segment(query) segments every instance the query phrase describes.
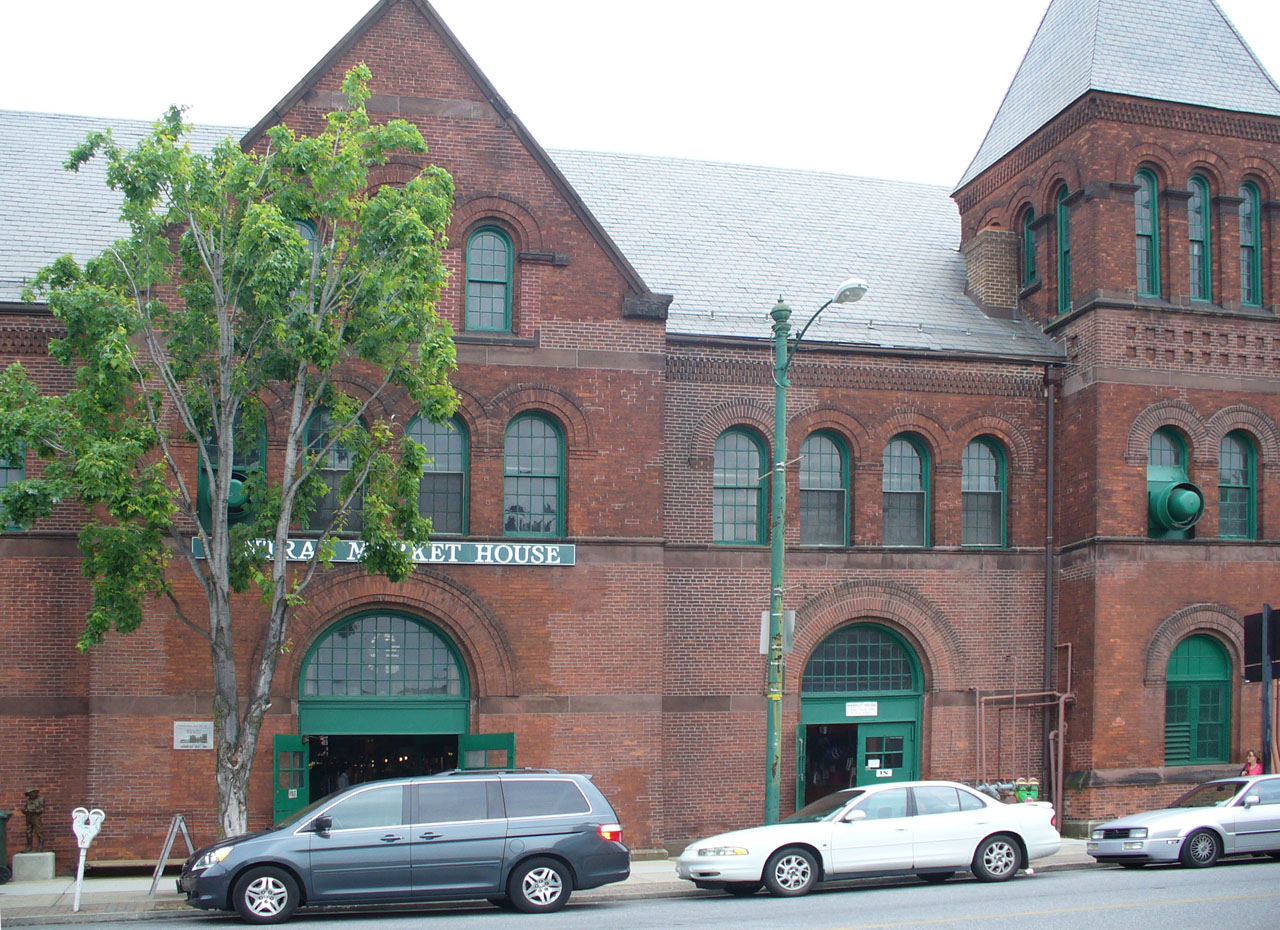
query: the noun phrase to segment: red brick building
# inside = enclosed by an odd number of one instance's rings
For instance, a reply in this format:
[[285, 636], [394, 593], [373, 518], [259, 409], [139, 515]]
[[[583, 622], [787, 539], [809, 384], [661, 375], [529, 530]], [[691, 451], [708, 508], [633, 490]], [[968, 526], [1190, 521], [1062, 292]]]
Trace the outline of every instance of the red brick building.
[[[355, 565], [330, 569], [293, 619], [251, 792], [255, 826], [349, 779], [497, 761], [591, 772], [619, 809], [632, 848], [655, 849], [761, 817], [766, 739], [759, 615], [769, 604], [768, 496], [774, 395], [768, 311], [781, 291], [795, 310], [793, 332], [852, 274], [871, 285], [861, 302], [828, 307], [797, 349], [788, 397], [786, 608], [796, 613], [784, 695], [783, 809], [836, 787], [882, 778], [1043, 779], [1072, 825], [1114, 815], [1235, 767], [1260, 736], [1260, 685], [1243, 683], [1243, 618], [1278, 590], [1280, 289], [1280, 92], [1211, 0], [1170, 3], [1054, 0], [973, 164], [955, 189], [727, 164], [542, 150], [426, 2], [383, 0], [243, 140], [279, 120], [305, 131], [339, 103], [341, 75], [362, 60], [374, 71], [372, 114], [413, 120], [457, 186], [448, 260], [453, 276], [439, 307], [457, 331], [461, 407], [453, 429], [429, 435], [438, 548], [400, 585], [372, 578]], [[79, 572], [72, 507], [51, 521], [0, 535], [0, 643], [9, 659], [0, 686], [1, 783], [14, 805], [27, 784], [44, 787], [53, 826], [85, 802], [108, 811], [96, 858], [153, 860], [175, 812], [205, 841], [215, 824], [207, 645], [155, 604], [144, 629], [79, 656], [73, 648], [89, 597]], [[46, 358], [53, 317], [20, 301], [22, 281], [57, 254], [92, 255], [117, 235], [111, 198], [92, 171], [66, 176], [59, 163], [95, 120], [0, 112], [0, 147], [15, 154], [9, 183], [0, 188], [0, 363], [19, 359], [56, 391], [67, 375]], [[1133, 27], [1139, 13], [1169, 25], [1160, 43]], [[70, 831], [52, 828], [53, 847], [70, 862]], [[21, 481], [29, 463], [6, 461], [0, 481]], [[410, 167], [391, 164], [382, 182], [396, 183]], [[146, 126], [116, 125], [126, 141]]]

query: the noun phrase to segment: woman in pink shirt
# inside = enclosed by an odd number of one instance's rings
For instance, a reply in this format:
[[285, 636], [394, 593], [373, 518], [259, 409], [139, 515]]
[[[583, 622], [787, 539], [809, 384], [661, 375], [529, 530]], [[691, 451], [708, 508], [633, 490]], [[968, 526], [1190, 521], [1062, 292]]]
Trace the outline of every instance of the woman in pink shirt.
[[1241, 776], [1246, 776], [1261, 775], [1263, 771], [1262, 765], [1256, 752], [1252, 749], [1247, 752], [1245, 763], [1240, 773]]

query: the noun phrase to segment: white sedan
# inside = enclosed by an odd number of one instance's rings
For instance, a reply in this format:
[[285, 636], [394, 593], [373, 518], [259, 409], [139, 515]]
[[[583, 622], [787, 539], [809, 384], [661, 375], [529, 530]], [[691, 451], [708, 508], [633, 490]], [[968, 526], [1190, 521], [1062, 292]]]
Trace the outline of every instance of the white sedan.
[[942, 882], [961, 870], [970, 870], [979, 881], [1005, 881], [1033, 860], [1057, 853], [1061, 844], [1051, 803], [1035, 801], [1007, 805], [955, 782], [928, 781], [895, 783], [842, 790], [815, 801], [776, 824], [723, 833], [689, 844], [677, 861], [677, 875], [701, 888], [721, 889], [735, 895], [751, 895], [763, 887], [778, 896], [796, 896], [809, 892], [818, 882], [873, 875], [913, 874], [930, 883]]

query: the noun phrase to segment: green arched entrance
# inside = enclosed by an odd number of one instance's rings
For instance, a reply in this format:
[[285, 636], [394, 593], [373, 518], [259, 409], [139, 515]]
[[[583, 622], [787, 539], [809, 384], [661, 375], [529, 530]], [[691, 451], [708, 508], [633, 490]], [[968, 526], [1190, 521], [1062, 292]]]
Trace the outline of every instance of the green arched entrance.
[[855, 623], [837, 630], [816, 646], [805, 667], [801, 684], [801, 721], [797, 733], [797, 808], [840, 788], [889, 781], [903, 781], [918, 778], [923, 678], [919, 662], [911, 647], [893, 631], [876, 623]]
[[299, 685], [299, 732], [275, 737], [275, 813], [277, 821], [314, 800], [354, 783], [404, 775], [428, 774], [454, 768], [487, 767], [491, 749], [497, 765], [514, 765], [514, 734], [468, 736], [470, 691], [466, 667], [454, 643], [443, 631], [425, 620], [391, 611], [366, 611], [343, 619], [318, 636], [304, 659]]

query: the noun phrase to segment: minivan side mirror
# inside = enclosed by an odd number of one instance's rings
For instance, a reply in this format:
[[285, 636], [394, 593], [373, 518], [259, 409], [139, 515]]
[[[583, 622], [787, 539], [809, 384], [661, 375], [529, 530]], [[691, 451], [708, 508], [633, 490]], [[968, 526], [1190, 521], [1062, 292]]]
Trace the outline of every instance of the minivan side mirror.
[[319, 816], [312, 821], [311, 826], [312, 830], [319, 834], [325, 834], [332, 828], [332, 818], [325, 816]]
[[842, 819], [843, 822], [853, 822], [867, 819], [867, 812], [862, 809], [856, 809], [847, 813]]

